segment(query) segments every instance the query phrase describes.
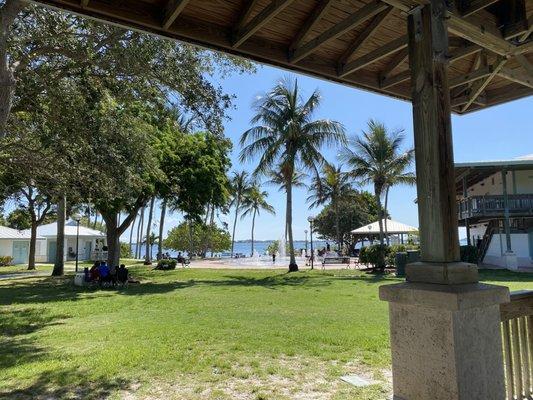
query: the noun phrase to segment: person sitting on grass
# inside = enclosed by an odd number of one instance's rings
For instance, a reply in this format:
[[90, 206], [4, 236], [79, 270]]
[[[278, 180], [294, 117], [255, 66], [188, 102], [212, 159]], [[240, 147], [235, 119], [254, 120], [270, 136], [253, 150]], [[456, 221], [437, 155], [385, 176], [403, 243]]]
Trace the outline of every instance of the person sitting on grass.
[[99, 274], [100, 262], [98, 261], [96, 261], [93, 265], [89, 271], [90, 279], [91, 282], [94, 282], [99, 280]]
[[112, 281], [113, 286], [116, 286], [117, 282], [117, 276], [119, 267], [117, 266], [111, 266], [109, 269], [109, 276], [111, 283]]
[[98, 267], [99, 275], [99, 280], [100, 284], [104, 283], [105, 282], [110, 282], [110, 272], [109, 268], [106, 263], [107, 262], [102, 262], [100, 265], [99, 269]]
[[124, 285], [128, 282], [128, 270], [124, 264], [121, 264], [117, 271], [117, 278], [118, 282]]
[[177, 261], [179, 264], [180, 262], [183, 268], [185, 265], [186, 260], [185, 257], [183, 257], [181, 252], [179, 252], [177, 256]]

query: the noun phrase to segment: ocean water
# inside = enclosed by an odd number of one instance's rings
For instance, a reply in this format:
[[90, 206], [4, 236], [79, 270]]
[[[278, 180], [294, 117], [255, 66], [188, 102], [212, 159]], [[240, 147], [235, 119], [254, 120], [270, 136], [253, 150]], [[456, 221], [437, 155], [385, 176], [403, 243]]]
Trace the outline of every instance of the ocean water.
[[[244, 254], [247, 256], [251, 256], [251, 241], [244, 241], [240, 242], [235, 242], [234, 253], [239, 253]], [[262, 241], [258, 242], [254, 242], [254, 247], [257, 252], [261, 255], [265, 255], [267, 248], [272, 241]], [[326, 242], [313, 240], [313, 245], [315, 249], [320, 249], [326, 246]], [[296, 250], [305, 249], [305, 241], [295, 241], [294, 244]], [[164, 253], [169, 253], [173, 257], [177, 256], [177, 251], [164, 249]], [[152, 247], [152, 254], [154, 258], [157, 254], [157, 244]], [[145, 250], [146, 246], [144, 244], [141, 248], [141, 258], [145, 257]], [[136, 245], [134, 243], [132, 246], [132, 253], [135, 254]], [[310, 241], [307, 242], [308, 249], [310, 249]], [[229, 253], [232, 249], [228, 249], [226, 253]], [[215, 257], [221, 254], [219, 253], [215, 253]], [[182, 251], [182, 253], [186, 254], [186, 251]], [[208, 256], [211, 256], [211, 253], [208, 253]]]

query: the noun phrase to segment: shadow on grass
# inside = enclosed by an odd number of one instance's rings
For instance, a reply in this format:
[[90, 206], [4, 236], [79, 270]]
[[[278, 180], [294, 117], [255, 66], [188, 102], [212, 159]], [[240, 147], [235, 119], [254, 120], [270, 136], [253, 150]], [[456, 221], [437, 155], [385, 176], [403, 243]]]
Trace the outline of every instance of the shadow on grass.
[[0, 390], [0, 398], [7, 400], [48, 400], [71, 399], [98, 400], [109, 398], [112, 395], [121, 390], [127, 390], [132, 386], [129, 381], [117, 378], [91, 378], [82, 371], [54, 370], [43, 372], [34, 378], [28, 386], [5, 390]]
[[479, 272], [480, 281], [503, 282], [533, 282], [533, 273], [519, 272], [515, 272], [507, 270], [500, 270], [480, 269]]

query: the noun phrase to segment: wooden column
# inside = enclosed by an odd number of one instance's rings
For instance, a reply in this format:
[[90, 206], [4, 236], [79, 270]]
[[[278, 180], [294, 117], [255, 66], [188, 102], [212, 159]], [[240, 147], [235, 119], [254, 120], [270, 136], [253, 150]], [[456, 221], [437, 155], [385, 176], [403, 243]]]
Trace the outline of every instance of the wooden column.
[[471, 265], [460, 263], [457, 208], [456, 202], [451, 125], [451, 111], [448, 78], [448, 35], [446, 21], [446, 0], [431, 0], [430, 4], [413, 9], [408, 18], [408, 35], [409, 57], [411, 73], [417, 182], [421, 253], [421, 263], [407, 267], [407, 280], [411, 281], [437, 283], [460, 283], [477, 282], [477, 269]]
[[504, 227], [506, 239], [506, 252], [511, 254], [512, 250], [511, 240], [510, 227], [510, 222], [509, 203], [507, 185], [507, 170], [503, 168], [501, 172], [502, 178], [503, 195], [504, 203]]

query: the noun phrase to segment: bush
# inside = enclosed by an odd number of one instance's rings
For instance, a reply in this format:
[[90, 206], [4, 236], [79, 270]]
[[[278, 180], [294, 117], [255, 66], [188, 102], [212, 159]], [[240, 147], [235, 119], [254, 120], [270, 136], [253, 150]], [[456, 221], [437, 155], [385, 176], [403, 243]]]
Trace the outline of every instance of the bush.
[[359, 259], [361, 263], [370, 264], [374, 266], [378, 266], [381, 260], [386, 260], [389, 252], [389, 247], [385, 245], [375, 244], [361, 249]]
[[13, 257], [9, 256], [0, 256], [0, 266], [7, 266], [11, 265], [13, 261]]
[[160, 260], [159, 260], [155, 269], [160, 270], [173, 270], [176, 268], [177, 262], [176, 260], [170, 259], [162, 259]]
[[132, 258], [132, 253], [130, 245], [127, 243], [122, 243], [121, 241], [120, 246], [120, 258]]
[[418, 245], [410, 244], [396, 244], [390, 246], [386, 257], [386, 264], [389, 266], [393, 266], [395, 265], [395, 261], [396, 255], [398, 252], [405, 252], [409, 250], [419, 250], [419, 246]]
[[479, 260], [479, 255], [478, 250], [476, 246], [468, 245], [464, 245], [460, 247], [460, 257], [462, 262], [466, 262], [470, 263], [477, 264]]

